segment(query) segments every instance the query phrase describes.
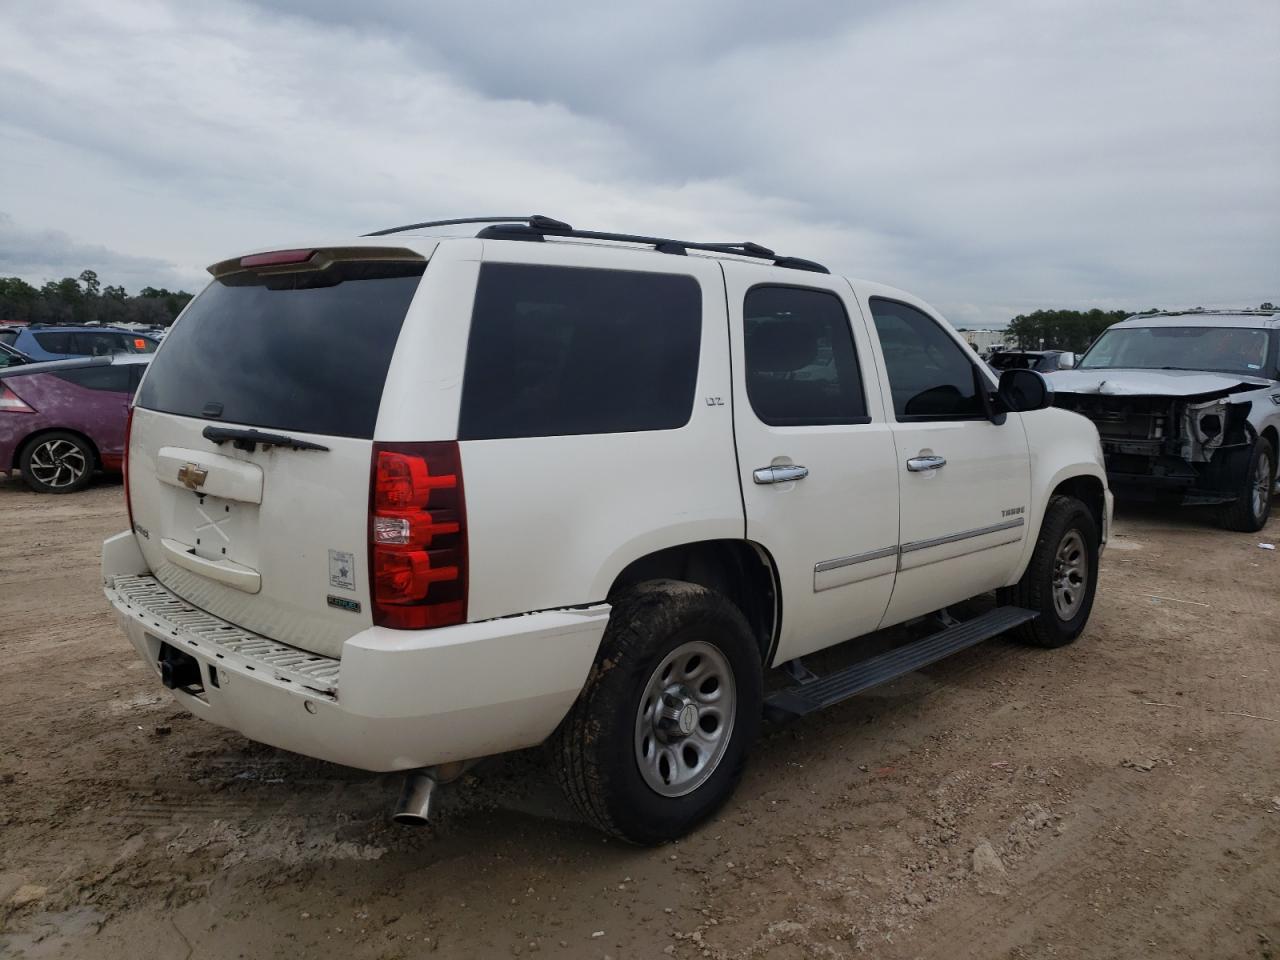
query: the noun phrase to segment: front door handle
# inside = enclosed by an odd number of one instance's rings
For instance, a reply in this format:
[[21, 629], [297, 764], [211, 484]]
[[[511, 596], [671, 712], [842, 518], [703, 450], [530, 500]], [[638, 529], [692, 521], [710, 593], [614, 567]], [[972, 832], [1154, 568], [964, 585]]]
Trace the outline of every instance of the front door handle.
[[753, 479], [755, 484], [768, 484], [785, 482], [797, 480], [807, 477], [809, 472], [806, 466], [794, 465], [779, 465], [759, 468], [753, 470]]
[[906, 461], [908, 471], [913, 472], [922, 472], [941, 468], [945, 466], [947, 462], [944, 457], [936, 455], [931, 455], [927, 456], [920, 456], [911, 458]]

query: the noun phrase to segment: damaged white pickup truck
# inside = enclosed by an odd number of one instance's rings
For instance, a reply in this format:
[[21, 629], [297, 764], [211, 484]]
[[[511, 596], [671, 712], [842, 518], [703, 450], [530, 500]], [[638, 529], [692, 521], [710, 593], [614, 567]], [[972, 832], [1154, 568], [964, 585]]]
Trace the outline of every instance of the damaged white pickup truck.
[[1266, 524], [1275, 490], [1277, 455], [1280, 444], [1280, 311], [1258, 311], [1162, 313], [1131, 318], [1108, 329], [1082, 358], [1076, 369], [1052, 375], [1056, 406], [1083, 414], [1095, 423], [1101, 437], [1109, 483], [1116, 497], [1220, 505], [1222, 525], [1234, 530], [1257, 531]]

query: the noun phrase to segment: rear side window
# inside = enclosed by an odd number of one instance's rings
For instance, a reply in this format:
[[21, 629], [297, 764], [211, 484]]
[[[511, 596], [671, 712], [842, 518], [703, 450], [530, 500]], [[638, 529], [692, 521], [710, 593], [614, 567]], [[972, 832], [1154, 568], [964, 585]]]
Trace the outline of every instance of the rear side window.
[[322, 271], [262, 276], [236, 274], [211, 283], [167, 334], [164, 351], [157, 354], [137, 399], [140, 406], [162, 412], [234, 423], [335, 436], [372, 438], [387, 371], [402, 324], [425, 267], [424, 263], [339, 262]]
[[122, 334], [106, 332], [87, 332], [81, 331], [73, 334], [74, 352], [84, 356], [108, 356], [118, 353], [127, 352], [126, 339]]
[[747, 392], [753, 410], [763, 423], [778, 426], [823, 425], [868, 422], [862, 384], [847, 314], [838, 296], [829, 292], [812, 289], [762, 285], [749, 290], [744, 301], [744, 346]]
[[18, 335], [18, 331], [10, 330], [0, 330], [0, 342], [11, 347], [15, 342]]
[[536, 265], [486, 264], [481, 267], [468, 344], [458, 438], [466, 440], [628, 432], [679, 428], [690, 419], [696, 384], [701, 336], [701, 292], [697, 280], [687, 275]]
[[68, 332], [45, 332], [32, 334], [36, 341], [43, 350], [51, 353], [72, 354], [76, 352], [73, 345], [73, 335]]
[[981, 398], [977, 391], [975, 369], [965, 349], [945, 332], [933, 318], [908, 304], [881, 298], [871, 298], [870, 307], [883, 352], [896, 415], [899, 420], [937, 420], [985, 417]]
[[58, 378], [90, 390], [121, 393], [132, 393], [131, 365], [104, 365], [61, 371], [54, 374]]

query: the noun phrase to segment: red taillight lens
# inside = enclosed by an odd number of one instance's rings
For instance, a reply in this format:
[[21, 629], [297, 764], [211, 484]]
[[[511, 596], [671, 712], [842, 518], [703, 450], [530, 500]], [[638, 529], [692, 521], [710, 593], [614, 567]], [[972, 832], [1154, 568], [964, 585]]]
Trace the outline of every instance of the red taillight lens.
[[417, 629], [450, 625], [466, 622], [467, 550], [464, 494], [459, 450], [456, 441], [423, 443], [374, 443], [370, 488], [369, 561], [374, 624], [401, 629]]
[[124, 440], [124, 450], [122, 463], [123, 489], [130, 530], [134, 530], [129, 482], [129, 453], [134, 407], [130, 403], [127, 413]]
[[34, 410], [6, 385], [0, 387], [0, 412], [34, 413]]

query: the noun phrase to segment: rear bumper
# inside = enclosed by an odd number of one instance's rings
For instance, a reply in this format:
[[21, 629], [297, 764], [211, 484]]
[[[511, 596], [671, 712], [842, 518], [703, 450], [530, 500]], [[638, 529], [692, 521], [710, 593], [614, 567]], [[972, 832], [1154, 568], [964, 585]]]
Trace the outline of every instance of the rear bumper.
[[103, 544], [103, 589], [132, 645], [158, 675], [161, 642], [192, 656], [200, 664], [203, 692], [172, 691], [177, 702], [195, 715], [267, 744], [325, 760], [371, 771], [403, 770], [490, 755], [539, 744], [552, 732], [576, 699], [593, 661], [610, 614], [607, 604], [422, 631], [367, 629], [347, 640], [340, 660], [320, 657], [242, 631], [186, 604], [149, 576], [132, 534], [124, 532]]

